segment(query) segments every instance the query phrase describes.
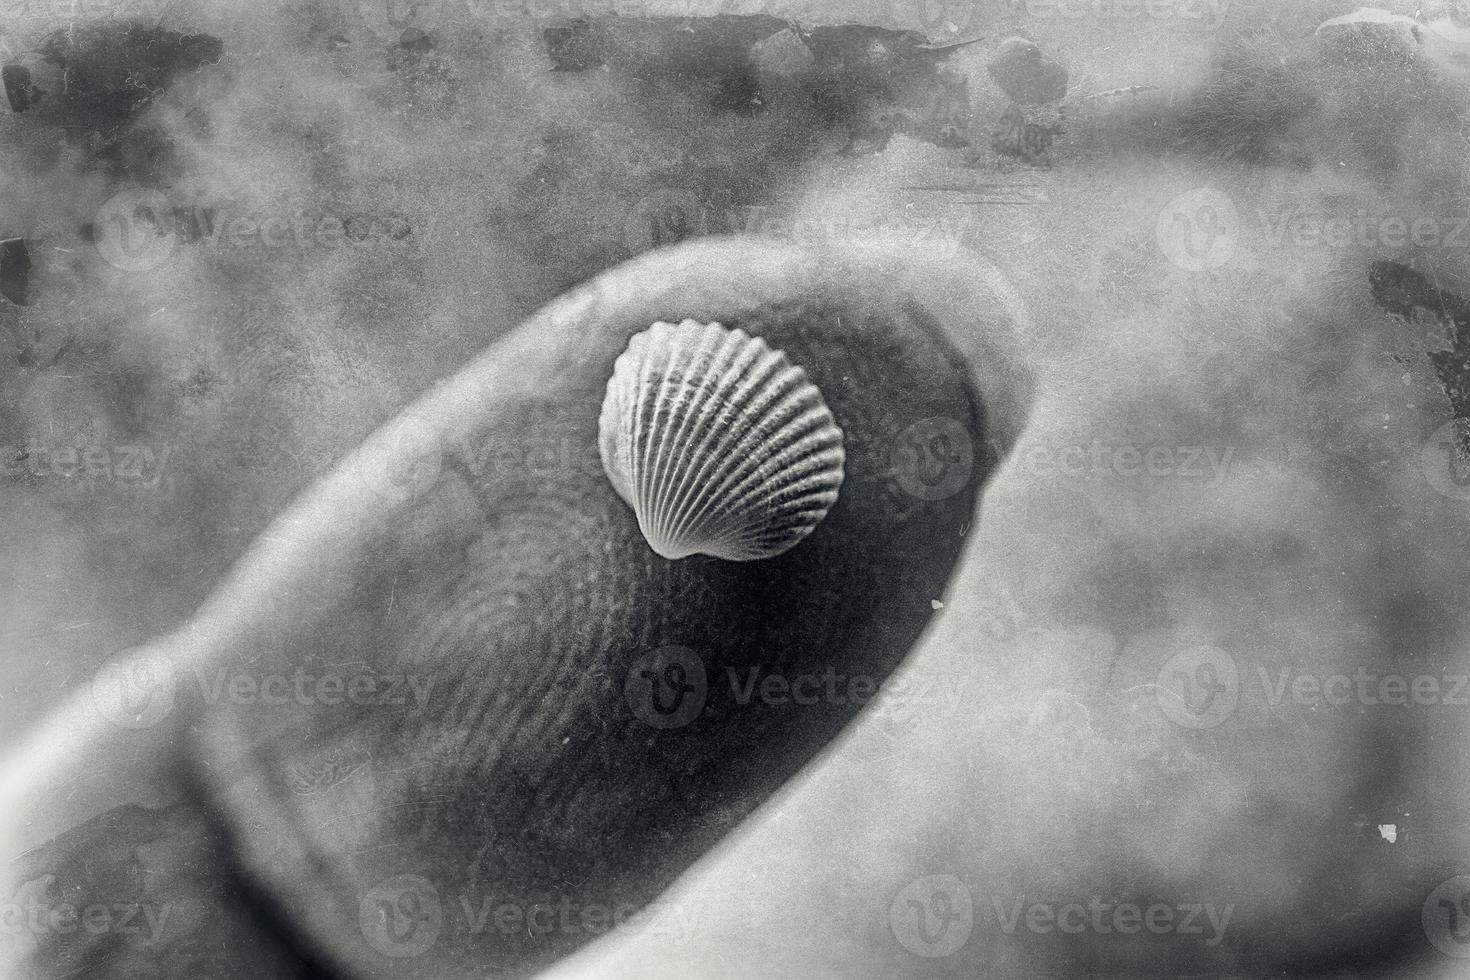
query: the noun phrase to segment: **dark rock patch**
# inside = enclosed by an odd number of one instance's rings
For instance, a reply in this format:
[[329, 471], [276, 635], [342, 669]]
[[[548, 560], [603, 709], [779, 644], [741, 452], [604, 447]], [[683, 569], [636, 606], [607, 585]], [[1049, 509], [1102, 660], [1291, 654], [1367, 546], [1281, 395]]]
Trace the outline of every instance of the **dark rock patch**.
[[21, 238], [13, 238], [0, 242], [0, 295], [11, 302], [22, 306], [30, 304], [30, 275], [32, 263], [26, 241]]
[[54, 97], [70, 123], [94, 131], [115, 130], [127, 124], [182, 73], [218, 63], [223, 53], [223, 41], [207, 34], [187, 35], [134, 22], [117, 25], [102, 23], [76, 25], [74, 29], [56, 31], [41, 45], [41, 55], [64, 72], [65, 85]]
[[11, 109], [17, 113], [25, 112], [35, 104], [43, 94], [34, 82], [31, 70], [27, 67], [17, 63], [0, 67], [0, 73]]
[[1001, 43], [987, 65], [987, 71], [994, 82], [1013, 102], [1021, 106], [1038, 105], [1062, 101], [1068, 92], [1069, 75], [1065, 67], [1058, 61], [1048, 56], [1033, 41], [1013, 36]]
[[69, 140], [84, 147], [92, 161], [115, 176], [151, 184], [178, 174], [172, 140], [154, 128], [137, 125], [140, 114], [181, 75], [219, 62], [223, 52], [223, 41], [208, 34], [184, 34], [135, 21], [77, 24], [46, 36], [33, 62], [4, 65], [3, 76], [8, 101], [15, 112], [25, 112], [39, 123], [64, 129]]
[[1448, 349], [1428, 351], [1428, 356], [1438, 375], [1452, 409], [1462, 453], [1470, 455], [1470, 301], [1452, 292], [1440, 288], [1424, 275], [1399, 263], [1379, 260], [1370, 268], [1370, 286], [1377, 304], [1392, 315], [1408, 318], [1417, 310], [1442, 317], [1450, 328], [1450, 345]]

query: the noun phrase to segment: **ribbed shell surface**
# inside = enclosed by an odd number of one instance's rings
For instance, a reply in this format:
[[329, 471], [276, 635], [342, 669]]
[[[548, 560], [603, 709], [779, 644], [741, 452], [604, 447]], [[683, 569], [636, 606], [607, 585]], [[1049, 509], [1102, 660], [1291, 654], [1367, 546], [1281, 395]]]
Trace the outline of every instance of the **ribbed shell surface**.
[[818, 388], [783, 354], [742, 330], [687, 320], [677, 325], [661, 322], [633, 337], [610, 378], [600, 417], [599, 449], [605, 471], [620, 496], [633, 508], [645, 538], [656, 553], [672, 561], [698, 553], [738, 562], [775, 557], [797, 545], [819, 525], [837, 499], [844, 478], [844, 438]]

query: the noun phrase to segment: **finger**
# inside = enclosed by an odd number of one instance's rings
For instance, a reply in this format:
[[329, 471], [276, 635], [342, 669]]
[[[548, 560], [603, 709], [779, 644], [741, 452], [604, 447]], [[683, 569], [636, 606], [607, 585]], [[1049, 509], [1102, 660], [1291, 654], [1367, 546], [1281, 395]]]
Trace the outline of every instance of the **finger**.
[[[904, 656], [941, 601], [984, 481], [1001, 453], [963, 361], [939, 328], [948, 304], [997, 309], [994, 336], [1007, 337], [1003, 304], [976, 299], [991, 287], [967, 269], [917, 268], [895, 250], [819, 253], [749, 239], [689, 244], [628, 264], [557, 301], [377, 434], [276, 522], [190, 625], [190, 661], [225, 684], [267, 662], [309, 677], [307, 697], [210, 703], [188, 726], [198, 798], [227, 828], [248, 872], [306, 935], [352, 972], [447, 976], [490, 969], [528, 970], [553, 961], [638, 911], [830, 742]], [[598, 413], [615, 357], [648, 323], [689, 318], [741, 327], [787, 353], [821, 390], [847, 439], [847, 475], [837, 505], [807, 541], [770, 561], [664, 560], [653, 553], [596, 458]], [[996, 379], [998, 431], [1015, 432], [1026, 391], [999, 341], [984, 370]], [[330, 690], [375, 684], [371, 699], [326, 698], [322, 684], [345, 664], [355, 665]], [[938, 282], [970, 294], [931, 291]]]
[[[749, 240], [693, 244], [632, 263], [562, 298], [385, 427], [273, 523], [191, 621], [169, 636], [115, 659], [10, 769], [12, 797], [54, 821], [9, 824], [9, 888], [113, 896], [116, 875], [139, 869], [151, 884], [129, 899], [159, 927], [142, 942], [49, 933], [22, 951], [26, 969], [44, 976], [86, 959], [98, 968], [177, 967], [202, 946], [252, 950], [207, 966], [216, 971], [476, 972], [488, 966], [526, 971], [590, 940], [635, 912], [829, 741], [902, 657], [941, 595], [986, 474], [1021, 426], [1030, 389], [1017, 366], [1024, 321], [1000, 279], [982, 264], [937, 264], [885, 242], [858, 252], [815, 252]], [[848, 482], [828, 524], [789, 556], [744, 567], [702, 558], [667, 563], [651, 553], [596, 459], [593, 428], [611, 364], [629, 336], [656, 319], [689, 316], [740, 323], [793, 356], [821, 387], [848, 437]], [[703, 677], [696, 713], [653, 716], [636, 697], [637, 664], [651, 653]], [[982, 414], [962, 357], [940, 331], [964, 319], [969, 356], [993, 399]], [[974, 309], [995, 310], [989, 330], [973, 331]], [[77, 859], [93, 876], [77, 885]]]

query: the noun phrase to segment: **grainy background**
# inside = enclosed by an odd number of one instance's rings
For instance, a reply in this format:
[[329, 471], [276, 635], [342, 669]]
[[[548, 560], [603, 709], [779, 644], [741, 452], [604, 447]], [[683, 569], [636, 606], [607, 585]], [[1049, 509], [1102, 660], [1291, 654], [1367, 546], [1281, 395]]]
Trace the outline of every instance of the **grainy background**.
[[[102, 451], [111, 462], [90, 480], [58, 473], [0, 475], [0, 740], [31, 723], [109, 654], [167, 629], [189, 613], [275, 511], [368, 432], [546, 300], [638, 249], [629, 221], [661, 194], [691, 194], [701, 202], [755, 201], [839, 236], [867, 226], [953, 235], [1012, 284], [1029, 315], [1028, 350], [1044, 381], [1032, 428], [991, 488], [945, 612], [909, 670], [948, 682], [959, 697], [868, 720], [668, 897], [689, 928], [595, 947], [565, 969], [591, 976], [1001, 976], [1285, 969], [1382, 958], [1411, 974], [1454, 965], [1426, 943], [1419, 912], [1431, 889], [1465, 867], [1464, 706], [1271, 705], [1260, 674], [1464, 674], [1467, 494], [1438, 491], [1425, 470], [1453, 410], [1429, 352], [1453, 331], [1443, 316], [1392, 317], [1373, 299], [1370, 263], [1391, 260], [1470, 289], [1464, 244], [1313, 246], [1271, 235], [1283, 216], [1382, 211], [1445, 221], [1466, 213], [1464, 137], [1442, 106], [1470, 107], [1470, 87], [1448, 72], [1431, 90], [1393, 65], [1268, 71], [1309, 49], [1313, 26], [1354, 3], [1230, 3], [1223, 21], [1095, 15], [1065, 21], [1010, 3], [953, 4], [958, 32], [984, 39], [950, 61], [970, 78], [977, 118], [998, 117], [1004, 103], [983, 68], [1001, 38], [1021, 31], [1070, 68], [1072, 125], [1048, 167], [1025, 167], [897, 136], [882, 153], [842, 158], [840, 133], [810, 134], [799, 119], [731, 117], [666, 77], [640, 84], [611, 72], [549, 73], [536, 17], [507, 14], [508, 4], [423, 4], [414, 13], [366, 0], [257, 6], [194, 3], [85, 10], [81, 17], [121, 12], [224, 40], [218, 65], [183, 73], [138, 116], [138, 155], [105, 156], [57, 119], [0, 117], [0, 235], [31, 241], [30, 304], [0, 306], [0, 446], [42, 457]], [[1163, 151], [1139, 134], [1111, 145], [1121, 87], [1159, 85], [1162, 100], [1200, 83], [1238, 39], [1268, 54], [1230, 93], [1267, 135]], [[1207, 949], [1204, 936], [1006, 934], [991, 902], [1229, 904], [1226, 942]], [[81, 232], [116, 192], [156, 189], [176, 208], [211, 208], [225, 234], [179, 244], [151, 269], [117, 269]], [[973, 934], [953, 956], [926, 959], [898, 940], [891, 905], [907, 886], [930, 875], [956, 875], [974, 893]], [[1239, 706], [1208, 730], [1177, 725], [1153, 689], [1166, 662], [1203, 645], [1224, 652], [1238, 670]], [[1231, 258], [1222, 267], [1191, 271], [1166, 256], [1158, 223], [1180, 193], [1222, 192], [1240, 212]], [[1149, 477], [1104, 466], [1067, 476], [1044, 462], [1097, 439], [1109, 447], [1211, 449], [1222, 468]], [[718, 10], [945, 30], [931, 3], [747, 5]], [[227, 222], [303, 215], [354, 220], [363, 240], [268, 242]], [[970, 205], [912, 186], [955, 179], [961, 164], [1027, 189], [1031, 203]], [[3, 14], [5, 59], [21, 58], [58, 26], [55, 9], [34, 3]], [[1272, 105], [1305, 90], [1311, 108], [1265, 126]]]

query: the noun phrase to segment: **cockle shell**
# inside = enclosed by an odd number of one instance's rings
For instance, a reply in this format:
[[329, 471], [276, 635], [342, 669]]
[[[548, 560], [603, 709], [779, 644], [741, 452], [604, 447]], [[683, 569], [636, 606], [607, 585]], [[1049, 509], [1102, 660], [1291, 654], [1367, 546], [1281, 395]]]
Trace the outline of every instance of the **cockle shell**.
[[836, 501], [844, 478], [844, 438], [818, 388], [783, 353], [741, 330], [687, 320], [677, 325], [660, 322], [634, 337], [615, 365], [601, 410], [599, 447], [603, 466], [616, 491], [633, 509], [645, 538], [656, 553], [672, 561], [698, 553], [737, 562], [776, 557], [795, 546], [816, 528]]

